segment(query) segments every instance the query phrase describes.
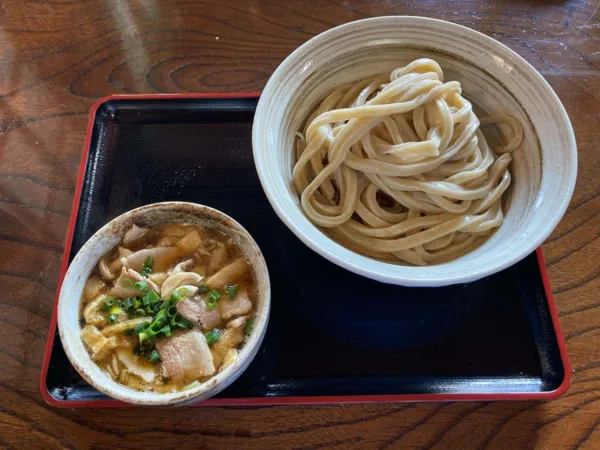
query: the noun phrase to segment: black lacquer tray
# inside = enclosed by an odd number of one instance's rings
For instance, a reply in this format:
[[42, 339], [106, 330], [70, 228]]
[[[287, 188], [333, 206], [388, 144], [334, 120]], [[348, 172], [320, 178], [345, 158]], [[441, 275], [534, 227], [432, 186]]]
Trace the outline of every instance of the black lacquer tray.
[[[196, 202], [216, 208], [235, 218], [254, 236], [266, 259], [272, 282], [272, 313], [263, 346], [246, 372], [217, 397], [199, 404], [254, 404], [431, 400], [550, 399], [563, 394], [569, 386], [571, 372], [540, 250], [500, 273], [472, 283], [439, 288], [408, 288], [379, 283], [353, 274], [329, 262], [301, 243], [276, 216], [263, 192], [254, 167], [251, 144], [251, 127], [258, 94], [230, 94], [222, 95], [180, 95], [116, 96], [99, 101], [92, 110], [66, 245], [61, 281], [69, 262], [89, 237], [108, 221], [133, 208], [150, 203], [173, 200]], [[91, 388], [75, 371], [66, 357], [56, 329], [56, 311], [51, 324], [40, 385], [43, 397], [53, 405], [67, 407], [92, 407], [124, 405]]]

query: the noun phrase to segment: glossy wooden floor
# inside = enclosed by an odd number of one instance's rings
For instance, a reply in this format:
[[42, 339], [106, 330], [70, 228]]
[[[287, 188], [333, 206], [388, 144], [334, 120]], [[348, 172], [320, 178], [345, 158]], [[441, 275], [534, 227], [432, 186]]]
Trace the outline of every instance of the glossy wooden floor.
[[[354, 448], [600, 448], [600, 181], [600, 2], [591, 0], [522, 1], [518, 0], [390, 1], [328, 0], [310, 1], [140, 0], [0, 0], [0, 362], [0, 448], [105, 448], [110, 446], [145, 448]], [[89, 108], [97, 98], [113, 93], [260, 91], [274, 69], [296, 47], [318, 33], [341, 23], [366, 17], [393, 14], [422, 15], [450, 20], [486, 33], [523, 55], [545, 76], [561, 98], [573, 122], [579, 148], [579, 180], [569, 212], [544, 248], [575, 374], [572, 387], [563, 398], [549, 403], [528, 402], [425, 404], [386, 404], [240, 408], [61, 410], [46, 406], [38, 392], [38, 380]]]

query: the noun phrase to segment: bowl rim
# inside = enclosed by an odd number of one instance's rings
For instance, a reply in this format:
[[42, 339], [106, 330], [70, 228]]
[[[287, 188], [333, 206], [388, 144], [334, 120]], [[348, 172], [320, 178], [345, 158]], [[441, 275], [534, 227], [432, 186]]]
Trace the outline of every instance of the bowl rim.
[[[568, 115], [560, 99], [550, 85], [536, 69], [515, 51], [493, 38], [466, 26], [443, 20], [425, 17], [397, 15], [399, 16], [382, 16], [362, 19], [346, 23], [327, 30], [311, 38], [289, 54], [273, 73], [264, 88], [258, 103], [253, 124], [252, 137], [254, 159], [256, 168], [263, 190], [276, 213], [291, 231], [305, 244], [314, 251], [338, 265], [356, 274], [386, 283], [418, 287], [436, 287], [454, 284], [471, 282], [500, 271], [515, 264], [534, 251], [551, 234], [566, 212], [575, 188], [577, 172], [577, 150], [574, 132]], [[361, 262], [353, 263], [338, 255], [336, 250], [326, 250], [318, 245], [311, 236], [311, 231], [304, 226], [295, 224], [291, 217], [296, 213], [287, 214], [276, 201], [267, 182], [267, 174], [271, 169], [263, 163], [258, 152], [260, 127], [266, 120], [266, 98], [271, 95], [279, 78], [307, 49], [318, 46], [334, 38], [339, 33], [358, 27], [375, 27], [382, 21], [393, 21], [400, 25], [409, 21], [414, 26], [420, 24], [436, 25], [458, 32], [496, 47], [507, 53], [522, 66], [526, 69], [532, 80], [530, 84], [539, 86], [549, 98], [561, 120], [560, 124], [567, 136], [568, 148], [563, 148], [573, 163], [565, 175], [565, 191], [555, 209], [556, 213], [542, 226], [543, 232], [532, 237], [529, 244], [505, 260], [491, 267], [474, 266], [472, 271], [459, 276], [440, 275], [424, 279], [418, 275], [424, 268], [409, 266], [401, 266], [373, 259], [355, 252], [351, 252], [361, 258]], [[395, 266], [414, 274], [383, 274], [364, 265], [368, 261], [376, 261], [387, 266]], [[334, 240], [327, 236], [339, 248], [349, 251]], [[299, 206], [298, 214], [304, 215]]]
[[[57, 308], [57, 323], [60, 339], [67, 357], [74, 368], [88, 383], [101, 392], [115, 399], [132, 404], [151, 406], [165, 406], [191, 403], [200, 397], [204, 400], [215, 395], [227, 387], [241, 375], [255, 357], [262, 343], [269, 320], [271, 301], [271, 288], [268, 268], [261, 250], [250, 233], [234, 219], [217, 209], [204, 205], [188, 202], [168, 201], [149, 204], [129, 210], [106, 223], [87, 240], [70, 263], [60, 290]], [[88, 274], [76, 269], [103, 237], [116, 237], [120, 235], [111, 232], [119, 224], [126, 223], [133, 217], [137, 217], [151, 211], [159, 213], [173, 211], [192, 212], [201, 212], [222, 225], [224, 229], [229, 229], [241, 234], [247, 239], [261, 267], [253, 267], [255, 276], [259, 276], [265, 287], [259, 292], [259, 299], [264, 303], [261, 314], [256, 316], [252, 332], [243, 347], [237, 364], [231, 365], [197, 387], [173, 393], [162, 393], [139, 391], [129, 388], [111, 379], [107, 375], [106, 380], [99, 380], [87, 372], [86, 367], [99, 368], [90, 357], [84, 345], [85, 356], [75, 351], [74, 335], [68, 340], [66, 329], [72, 326], [72, 315], [67, 312], [66, 298], [78, 298], [80, 303], [82, 292], [75, 294], [65, 291], [71, 280], [83, 277], [87, 280]], [[126, 395], [114, 391], [126, 389]], [[82, 344], [81, 339], [77, 333], [78, 342]]]

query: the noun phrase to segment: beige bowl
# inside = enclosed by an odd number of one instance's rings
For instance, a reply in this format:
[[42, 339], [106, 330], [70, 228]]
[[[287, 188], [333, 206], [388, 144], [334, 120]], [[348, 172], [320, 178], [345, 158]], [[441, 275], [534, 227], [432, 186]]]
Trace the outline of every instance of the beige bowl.
[[[270, 309], [270, 284], [268, 272], [264, 258], [255, 241], [241, 225], [225, 214], [209, 207], [191, 203], [177, 202], [166, 202], [140, 207], [115, 218], [93, 235], [79, 251], [69, 267], [61, 288], [58, 307], [58, 324], [61, 340], [67, 356], [74, 367], [86, 381], [100, 391], [112, 397], [125, 402], [143, 405], [169, 405], [186, 403], [207, 399], [229, 386], [248, 366], [256, 354], [265, 335]], [[187, 222], [219, 230], [230, 236], [248, 259], [252, 267], [257, 286], [257, 312], [253, 329], [235, 362], [206, 382], [195, 388], [180, 392], [163, 394], [137, 391], [115, 382], [92, 361], [80, 337], [80, 302], [86, 280], [100, 258], [119, 241], [132, 224], [151, 226], [172, 222]]]
[[[462, 26], [448, 22], [420, 17], [395, 16], [360, 20], [331, 29], [311, 39], [289, 55], [273, 74], [263, 91], [256, 111], [253, 128], [253, 148], [256, 167], [264, 190], [279, 217], [303, 242], [329, 260], [353, 272], [379, 281], [409, 286], [439, 286], [472, 281], [497, 272], [517, 262], [535, 250], [550, 234], [565, 213], [576, 182], [577, 156], [574, 134], [568, 117], [560, 101], [550, 86], [536, 70], [516, 53], [494, 39]], [[477, 113], [497, 114], [509, 112], [524, 124], [524, 142], [521, 149], [513, 153], [511, 168], [513, 179], [504, 223], [483, 245], [456, 260], [428, 267], [412, 267], [373, 259], [350, 251], [333, 240], [305, 217], [292, 183], [293, 154], [295, 136], [312, 110], [331, 91], [344, 84], [391, 71], [423, 56], [432, 58], [441, 65], [446, 80], [456, 80], [461, 83], [464, 96], [471, 101]]]

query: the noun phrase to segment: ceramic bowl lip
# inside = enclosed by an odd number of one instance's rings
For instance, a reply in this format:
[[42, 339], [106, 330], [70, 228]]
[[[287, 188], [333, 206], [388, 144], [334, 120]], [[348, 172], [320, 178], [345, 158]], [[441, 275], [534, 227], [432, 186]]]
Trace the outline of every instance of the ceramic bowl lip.
[[[267, 266], [261, 251], [255, 241], [245, 228], [229, 216], [213, 208], [193, 203], [172, 201], [146, 205], [126, 212], [107, 223], [84, 244], [71, 263], [64, 279], [59, 296], [58, 311], [58, 325], [60, 338], [67, 356], [73, 366], [86, 381], [98, 390], [118, 400], [133, 404], [144, 405], [176, 405], [209, 398], [227, 387], [243, 372], [254, 358], [263, 340], [269, 319], [271, 296], [270, 281]], [[136, 391], [120, 384], [106, 376], [102, 379], [89, 373], [87, 369], [93, 372], [100, 370], [90, 357], [79, 336], [79, 324], [76, 332], [68, 331], [79, 318], [73, 318], [67, 309], [69, 299], [80, 302], [82, 291], [74, 295], [64, 289], [72, 282], [83, 276], [86, 280], [90, 273], [83, 273], [79, 268], [90, 252], [98, 245], [102, 245], [101, 239], [113, 237], [116, 243], [125, 231], [124, 226], [142, 218], [145, 213], [157, 213], [168, 218], [169, 213], [187, 212], [220, 224], [222, 228], [240, 234], [248, 243], [258, 267], [251, 265], [258, 284], [263, 285], [257, 297], [260, 303], [251, 333], [241, 351], [237, 361], [198, 387], [174, 393], [165, 394]], [[75, 346], [83, 346], [83, 352]]]
[[[310, 248], [325, 258], [354, 273], [382, 282], [407, 286], [433, 287], [474, 281], [498, 272], [517, 263], [541, 245], [558, 224], [565, 213], [570, 202], [575, 187], [577, 171], [577, 152], [574, 132], [566, 111], [556, 93], [539, 72], [521, 56], [500, 42], [482, 33], [462, 25], [442, 20], [417, 16], [381, 16], [358, 20], [337, 26], [321, 33], [307, 41], [291, 53], [278, 67], [268, 81], [262, 93], [257, 106], [252, 135], [254, 159], [258, 175], [265, 194], [278, 216], [295, 235]], [[459, 276], [442, 274], [425, 279], [419, 276], [420, 267], [398, 266], [410, 273], [405, 275], [393, 274], [384, 274], [370, 267], [375, 260], [351, 251], [360, 261], [355, 263], [346, 259], [342, 253], [349, 250], [329, 238], [336, 249], [328, 250], [320, 247], [311, 236], [320, 231], [316, 229], [312, 230], [293, 220], [296, 213], [303, 215], [300, 209], [292, 213], [285, 212], [275, 199], [272, 191], [279, 186], [268, 184], [268, 173], [272, 170], [261, 159], [260, 153], [257, 149], [260, 141], [259, 134], [263, 133], [265, 126], [261, 123], [267, 120], [268, 113], [265, 109], [268, 97], [279, 88], [280, 79], [294, 63], [309, 56], [309, 49], [317, 48], [334, 39], [341, 33], [356, 28], [369, 27], [376, 28], [379, 22], [396, 21], [399, 26], [408, 21], [413, 25], [420, 23], [438, 26], [486, 43], [508, 54], [527, 74], [532, 80], [529, 84], [534, 85], [547, 96], [560, 116], [560, 125], [568, 136], [568, 148], [561, 150], [568, 153], [572, 163], [565, 175], [564, 193], [555, 206], [555, 213], [552, 219], [546, 222], [542, 232], [531, 238], [529, 245], [525, 246], [518, 252], [514, 252], [512, 256], [492, 266], [481, 265], [474, 267], [472, 272]]]

